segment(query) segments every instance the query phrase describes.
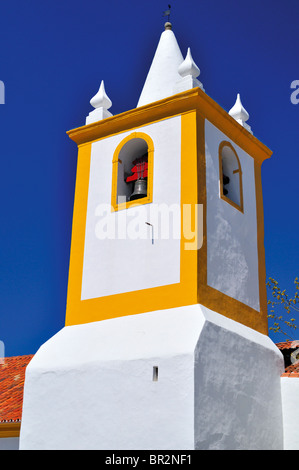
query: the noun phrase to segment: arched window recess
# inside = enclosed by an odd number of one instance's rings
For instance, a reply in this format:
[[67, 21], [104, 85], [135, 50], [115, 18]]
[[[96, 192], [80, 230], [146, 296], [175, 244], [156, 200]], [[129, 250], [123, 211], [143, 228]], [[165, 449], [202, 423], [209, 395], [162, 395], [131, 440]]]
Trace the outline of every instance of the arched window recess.
[[225, 201], [243, 213], [243, 199], [242, 176], [242, 171], [240, 161], [237, 153], [231, 143], [227, 141], [222, 141], [219, 147], [219, 175], [220, 197]]
[[152, 139], [147, 134], [140, 132], [134, 132], [121, 141], [114, 153], [112, 165], [112, 195], [111, 206], [114, 211], [125, 209], [137, 204], [144, 204], [152, 202], [153, 182], [153, 158], [154, 148]]

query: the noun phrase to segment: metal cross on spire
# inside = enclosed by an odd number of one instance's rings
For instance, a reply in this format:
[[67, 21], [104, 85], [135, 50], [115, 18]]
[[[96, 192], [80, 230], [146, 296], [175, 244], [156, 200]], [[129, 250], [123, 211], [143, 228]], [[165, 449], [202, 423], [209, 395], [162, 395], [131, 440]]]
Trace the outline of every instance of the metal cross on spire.
[[171, 11], [170, 12], [171, 8], [171, 6], [169, 3], [168, 8], [168, 10], [164, 11], [163, 16], [167, 16], [168, 17], [167, 20], [169, 22], [170, 15]]

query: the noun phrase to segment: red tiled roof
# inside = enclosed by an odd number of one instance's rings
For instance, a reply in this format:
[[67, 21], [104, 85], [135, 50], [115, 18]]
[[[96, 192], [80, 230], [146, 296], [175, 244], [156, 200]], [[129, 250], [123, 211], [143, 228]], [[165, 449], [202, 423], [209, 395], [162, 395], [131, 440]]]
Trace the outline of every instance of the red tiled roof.
[[22, 413], [23, 391], [26, 367], [34, 355], [25, 355], [23, 356], [19, 356], [9, 357], [1, 359], [0, 368], [0, 423], [7, 422], [17, 422], [21, 420]]
[[[296, 351], [296, 349], [299, 349], [299, 341], [285, 341], [287, 342], [276, 343], [276, 345], [282, 352], [284, 355], [284, 351], [288, 352], [289, 350], [288, 355], [290, 355], [292, 351]], [[285, 372], [280, 376], [285, 377], [290, 377], [299, 378], [299, 359], [296, 363], [292, 363], [285, 368]]]
[[289, 349], [294, 349], [299, 348], [299, 341], [288, 341], [284, 342], [276, 343], [276, 345], [280, 350]]
[[276, 343], [276, 346], [281, 350], [287, 349], [291, 348], [292, 341], [288, 341], [284, 342]]
[[292, 364], [286, 368], [284, 373], [280, 376], [283, 377], [295, 377], [299, 378], [299, 361], [294, 364]]

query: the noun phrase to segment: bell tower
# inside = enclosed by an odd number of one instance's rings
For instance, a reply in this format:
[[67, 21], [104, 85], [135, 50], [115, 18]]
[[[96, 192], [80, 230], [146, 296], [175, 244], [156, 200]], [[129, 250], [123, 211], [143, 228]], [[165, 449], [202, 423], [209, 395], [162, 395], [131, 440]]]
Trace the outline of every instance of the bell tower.
[[[20, 448], [151, 449], [279, 449], [282, 445], [280, 391], [277, 387], [284, 360], [267, 335], [267, 320], [261, 167], [263, 161], [271, 156], [271, 151], [254, 136], [247, 122], [249, 118], [238, 93], [235, 105], [227, 113], [208, 95], [199, 79], [200, 71], [188, 49], [184, 59], [171, 26], [167, 21], [157, 47], [136, 108], [114, 116], [109, 110], [113, 106], [102, 81], [99, 92], [89, 101], [94, 108], [88, 115], [84, 126], [68, 131], [69, 136], [78, 146], [78, 156], [65, 327], [40, 349], [27, 368]], [[62, 426], [54, 431], [53, 415]]]
[[105, 91], [103, 81], [98, 93], [90, 102], [96, 109], [87, 116], [87, 125], [67, 132], [79, 148], [66, 321], [67, 325], [77, 324], [189, 305], [200, 304], [267, 335], [267, 328], [262, 192], [260, 172], [262, 162], [271, 155], [270, 150], [254, 137], [246, 121], [250, 118], [239, 98], [229, 114], [207, 95], [198, 79], [200, 71], [193, 59], [189, 47], [185, 61], [168, 21], [161, 37], [136, 108], [113, 117], [107, 109], [112, 104]]

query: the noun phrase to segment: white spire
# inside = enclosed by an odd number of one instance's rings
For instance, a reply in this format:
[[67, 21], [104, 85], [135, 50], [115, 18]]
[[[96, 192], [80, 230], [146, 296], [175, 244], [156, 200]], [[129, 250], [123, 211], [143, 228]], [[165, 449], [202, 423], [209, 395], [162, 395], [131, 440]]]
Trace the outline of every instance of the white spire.
[[236, 101], [233, 107], [230, 109], [229, 114], [231, 116], [240, 124], [252, 134], [251, 128], [246, 122], [249, 118], [249, 114], [243, 106], [240, 98], [240, 94], [238, 92]]
[[94, 97], [90, 101], [90, 103], [95, 109], [89, 113], [89, 114], [86, 118], [86, 125], [106, 118], [113, 115], [107, 110], [113, 105], [111, 101], [105, 92], [104, 81], [102, 80], [100, 87], [98, 91]]
[[167, 22], [165, 25], [165, 30], [161, 35], [159, 43], [149, 71], [141, 94], [138, 102], [137, 107], [165, 98], [174, 94], [174, 87], [177, 81], [180, 80], [180, 76], [178, 72], [178, 68], [183, 61], [183, 57], [174, 34], [171, 28], [171, 23]]
[[184, 61], [180, 65], [178, 68], [178, 72], [181, 77], [179, 81], [175, 85], [174, 89], [174, 93], [178, 93], [187, 90], [197, 87], [200, 87], [204, 91], [203, 84], [195, 77], [198, 77], [200, 73], [200, 70], [195, 63], [192, 57], [190, 47], [189, 47], [187, 51], [186, 57]]

